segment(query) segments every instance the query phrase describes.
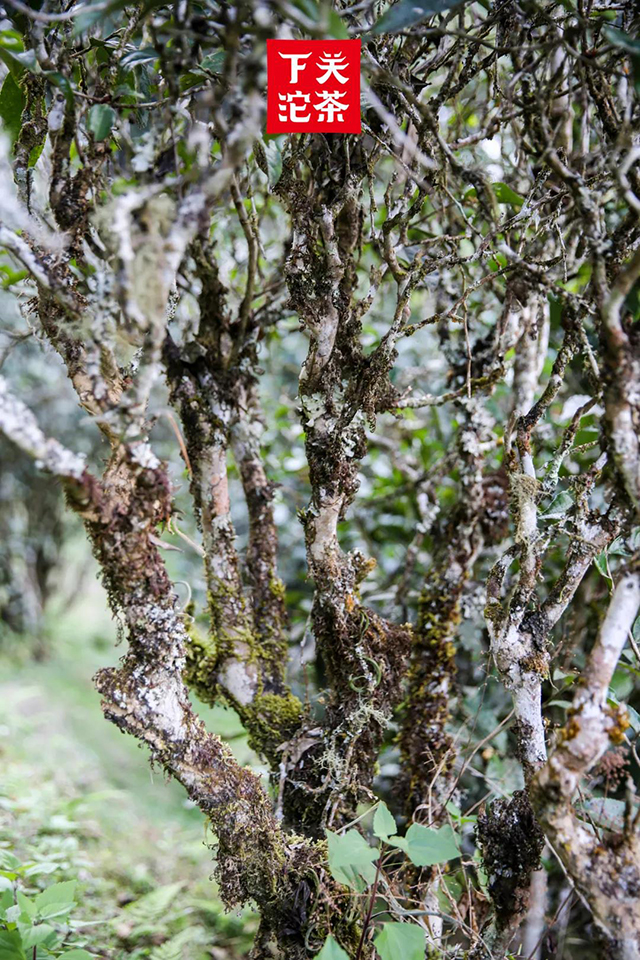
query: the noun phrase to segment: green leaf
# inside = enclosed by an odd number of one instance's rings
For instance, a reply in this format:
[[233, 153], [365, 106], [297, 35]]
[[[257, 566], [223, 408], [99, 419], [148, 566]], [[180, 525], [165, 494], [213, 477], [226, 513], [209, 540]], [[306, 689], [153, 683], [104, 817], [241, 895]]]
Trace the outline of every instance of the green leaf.
[[96, 141], [102, 141], [108, 138], [110, 135], [116, 120], [116, 111], [111, 107], [104, 104], [96, 104], [90, 109], [87, 121], [87, 128], [93, 135]]
[[460, 0], [400, 0], [396, 4], [389, 8], [373, 26], [371, 33], [376, 34], [397, 32], [412, 26], [429, 16], [446, 11], [459, 4]]
[[223, 50], [217, 50], [205, 56], [199, 65], [200, 69], [218, 74], [222, 72], [224, 66], [226, 55]]
[[[184, 960], [185, 957], [195, 956], [197, 952], [193, 950], [193, 945], [206, 942], [207, 935], [203, 927], [193, 927], [185, 928], [160, 945], [154, 948], [149, 956], [149, 960]], [[186, 946], [191, 946], [192, 950], [186, 950]]]
[[201, 70], [197, 72], [190, 72], [182, 74], [179, 79], [179, 85], [181, 94], [187, 91], [196, 85], [203, 85], [203, 74]]
[[493, 255], [488, 264], [491, 271], [496, 272], [507, 265], [507, 258], [505, 254], [499, 251]]
[[640, 40], [633, 38], [624, 32], [614, 27], [605, 26], [604, 33], [610, 43], [632, 54], [640, 56]]
[[472, 822], [477, 822], [477, 816], [473, 815], [468, 816], [464, 816], [458, 806], [450, 800], [446, 805], [446, 809], [453, 819], [457, 821], [460, 824], [464, 824]]
[[23, 949], [28, 952], [41, 945], [49, 947], [53, 946], [58, 938], [55, 929], [47, 924], [27, 925], [20, 923], [18, 924], [21, 933]]
[[626, 557], [630, 556], [629, 550], [626, 547], [624, 538], [617, 536], [607, 549], [608, 554]]
[[158, 52], [152, 47], [145, 47], [131, 52], [125, 55], [120, 62], [121, 68], [126, 69], [134, 66], [153, 62], [158, 59]]
[[183, 886], [181, 881], [156, 888], [135, 901], [128, 904], [123, 908], [128, 918], [137, 924], [146, 925], [155, 922], [164, 915]]
[[75, 904], [66, 902], [64, 903], [54, 903], [44, 906], [39, 912], [40, 917], [44, 919], [51, 919], [63, 916], [71, 911], [74, 905]]
[[20, 917], [21, 913], [21, 909], [18, 904], [14, 904], [9, 906], [3, 910], [5, 922], [9, 923], [16, 924]]
[[211, 74], [220, 74], [224, 66], [226, 55], [223, 50], [217, 50], [208, 54], [192, 71], [181, 74], [179, 83], [181, 92], [185, 92], [197, 84], [202, 85], [203, 80], [208, 80]]
[[635, 320], [640, 319], [640, 285], [637, 281], [632, 287], [625, 299], [625, 308], [631, 312]]
[[322, 948], [317, 955], [316, 960], [348, 960], [348, 955], [337, 942], [332, 935], [329, 935]]
[[2, 850], [0, 853], [0, 868], [7, 871], [19, 872], [21, 867], [21, 861], [13, 854], [6, 850]]
[[0, 930], [0, 960], [26, 960], [21, 936], [18, 930], [7, 931], [5, 930]]
[[385, 840], [397, 833], [397, 827], [394, 818], [383, 801], [380, 801], [375, 812], [373, 823], [373, 831], [375, 836], [381, 839]]
[[328, 36], [337, 39], [349, 39], [349, 34], [345, 22], [332, 6], [328, 12]]
[[497, 182], [492, 184], [496, 198], [499, 203], [508, 203], [514, 206], [522, 206], [524, 203], [524, 198], [517, 193], [510, 187], [506, 184], [502, 182]]
[[[114, 21], [114, 15], [120, 13], [128, 4], [129, 0], [113, 0], [106, 7], [100, 2], [93, 4], [87, 4], [79, 13], [75, 20], [73, 31], [73, 36], [77, 36], [85, 32], [100, 22], [104, 29], [106, 24], [106, 34], [110, 33], [117, 25]], [[143, 14], [165, 4], [166, 0], [147, 0], [143, 5]]]
[[21, 42], [17, 42], [12, 38], [3, 37], [0, 37], [0, 58], [9, 69], [16, 80], [20, 79], [26, 70], [36, 73], [37, 69], [37, 62], [35, 54], [32, 50], [24, 51]]
[[86, 31], [109, 15], [123, 9], [127, 5], [127, 0], [115, 0], [105, 8], [101, 3], [89, 5], [81, 11], [75, 20], [73, 35], [76, 36]]
[[282, 149], [284, 138], [279, 136], [272, 139], [267, 140], [264, 144], [265, 153], [267, 161], [268, 177], [270, 185], [275, 185], [278, 181], [282, 173]]
[[579, 293], [588, 283], [591, 277], [592, 269], [591, 264], [587, 263], [583, 263], [579, 268], [575, 276], [571, 278], [566, 282], [561, 282], [560, 285], [570, 292], [575, 293]]
[[622, 830], [624, 826], [624, 817], [626, 805], [624, 801], [618, 800], [611, 798], [596, 798], [583, 801], [577, 804], [578, 812], [582, 811], [586, 811], [589, 819], [605, 829], [618, 832]]
[[40, 144], [36, 144], [32, 149], [29, 155], [28, 164], [28, 168], [33, 168], [36, 164], [41, 154], [44, 147], [44, 143]]
[[32, 918], [36, 916], [37, 910], [34, 902], [21, 891], [19, 889], [16, 894], [17, 903], [20, 905], [22, 914], [26, 917]]
[[561, 324], [563, 309], [562, 301], [550, 295], [548, 297], [551, 324], [554, 328]]
[[[508, 203], [514, 206], [520, 207], [525, 203], [524, 198], [503, 182], [496, 182], [491, 184], [496, 198], [499, 203]], [[471, 187], [464, 192], [464, 200], [477, 197], [477, 191], [476, 187]]]
[[73, 949], [62, 954], [59, 960], [94, 960], [94, 957], [87, 951], [83, 949]]
[[552, 501], [548, 507], [540, 515], [545, 519], [558, 519], [566, 515], [567, 511], [572, 508], [574, 504], [574, 500], [571, 494], [567, 491], [561, 491]]
[[21, 89], [16, 82], [11, 72], [8, 72], [0, 90], [0, 118], [3, 128], [9, 136], [12, 143], [16, 140], [20, 132], [22, 112], [26, 101]]
[[71, 880], [50, 885], [46, 890], [36, 896], [35, 901], [35, 907], [38, 912], [42, 912], [43, 908], [53, 905], [59, 906], [63, 905], [72, 905], [75, 900], [75, 892], [77, 881]]
[[408, 853], [408, 847], [409, 847], [407, 839], [404, 837], [397, 836], [387, 837], [386, 842], [392, 846], [402, 850], [403, 852]]
[[381, 960], [424, 960], [425, 950], [425, 935], [423, 929], [413, 923], [386, 922], [374, 940], [374, 944]]
[[320, 15], [319, 4], [314, 0], [293, 0], [294, 6], [300, 10], [309, 18], [315, 22], [318, 23], [320, 19]]
[[603, 551], [594, 558], [594, 562], [601, 575], [607, 579], [612, 580], [608, 566], [607, 555], [607, 551]]
[[346, 885], [359, 892], [365, 889], [366, 885], [373, 883], [376, 872], [373, 862], [378, 858], [379, 854], [378, 850], [370, 846], [358, 831], [351, 829], [342, 836], [327, 830], [329, 868], [332, 875], [337, 881]]
[[627, 703], [624, 704], [627, 711], [628, 718], [631, 726], [636, 733], [640, 733], [640, 716], [636, 710]]
[[448, 861], [460, 855], [454, 831], [448, 824], [438, 829], [429, 828], [418, 824], [412, 824], [406, 833], [407, 849], [408, 856], [416, 866], [428, 866]]

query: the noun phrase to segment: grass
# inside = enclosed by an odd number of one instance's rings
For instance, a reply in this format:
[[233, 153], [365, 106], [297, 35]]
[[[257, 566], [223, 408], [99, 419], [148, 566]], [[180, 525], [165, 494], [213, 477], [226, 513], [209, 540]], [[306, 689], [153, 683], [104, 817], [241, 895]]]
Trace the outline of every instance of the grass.
[[[64, 931], [69, 943], [106, 960], [149, 957], [153, 960], [227, 960], [247, 956], [257, 922], [254, 913], [226, 914], [211, 880], [214, 838], [205, 831], [205, 818], [186, 798], [181, 787], [150, 768], [145, 751], [104, 720], [91, 678], [97, 668], [117, 661], [116, 633], [98, 583], [88, 579], [80, 602], [53, 610], [46, 629], [49, 657], [37, 663], [22, 650], [4, 651], [0, 670], [0, 850], [11, 851], [26, 867], [18, 884], [25, 894], [33, 894], [54, 882], [78, 879], [77, 902], [71, 926]], [[212, 709], [196, 705], [207, 726], [229, 740], [240, 762], [257, 764], [235, 713], [220, 707]]]

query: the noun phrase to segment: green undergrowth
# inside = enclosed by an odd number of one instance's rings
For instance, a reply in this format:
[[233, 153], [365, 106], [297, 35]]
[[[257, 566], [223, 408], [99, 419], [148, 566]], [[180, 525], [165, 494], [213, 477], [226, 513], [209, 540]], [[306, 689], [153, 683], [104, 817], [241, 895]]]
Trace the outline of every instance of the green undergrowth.
[[[206, 829], [202, 814], [187, 801], [181, 788], [150, 768], [145, 752], [104, 720], [90, 680], [93, 671], [118, 656], [112, 645], [111, 626], [96, 618], [97, 630], [74, 630], [78, 614], [60, 619], [53, 630], [56, 635], [50, 659], [37, 664], [24, 655], [0, 659], [0, 856], [16, 868], [7, 871], [14, 899], [20, 893], [35, 902], [39, 893], [60, 882], [76, 880], [75, 901], [71, 912], [53, 920], [56, 930], [53, 949], [37, 948], [35, 958], [64, 957], [66, 950], [80, 949], [105, 960], [148, 957], [154, 960], [230, 960], [247, 956], [258, 923], [252, 911], [226, 913], [212, 882], [214, 837]], [[241, 763], [253, 760], [243, 730], [232, 711], [198, 707], [209, 728], [228, 738]], [[25, 955], [32, 960], [32, 948]]]

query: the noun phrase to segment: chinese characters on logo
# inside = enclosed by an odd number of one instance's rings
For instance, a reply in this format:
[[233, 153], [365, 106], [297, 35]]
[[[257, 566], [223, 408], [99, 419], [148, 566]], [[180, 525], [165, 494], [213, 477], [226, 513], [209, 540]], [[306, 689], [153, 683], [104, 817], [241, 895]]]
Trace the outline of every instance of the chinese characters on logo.
[[361, 133], [360, 86], [360, 40], [294, 41], [267, 40], [267, 134], [299, 132]]

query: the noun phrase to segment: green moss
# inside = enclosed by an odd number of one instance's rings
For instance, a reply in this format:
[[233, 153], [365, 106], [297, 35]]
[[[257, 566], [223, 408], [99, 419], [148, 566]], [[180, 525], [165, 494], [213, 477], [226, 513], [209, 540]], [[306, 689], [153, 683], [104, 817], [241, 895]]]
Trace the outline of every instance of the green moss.
[[[231, 587], [224, 580], [209, 576], [210, 585], [207, 594], [207, 601], [212, 633], [222, 634], [224, 624], [232, 619], [235, 622], [247, 620], [244, 597], [237, 595]], [[230, 617], [233, 612], [234, 616]]]
[[523, 670], [537, 675], [544, 679], [548, 678], [549, 674], [549, 659], [547, 653], [538, 651], [520, 660], [520, 665]]
[[440, 569], [431, 572], [428, 584], [421, 594], [414, 652], [409, 673], [409, 689], [404, 712], [403, 730], [400, 736], [400, 745], [405, 774], [402, 786], [407, 809], [411, 811], [428, 796], [435, 769], [443, 779], [452, 767], [455, 758], [450, 735], [447, 730], [450, 708], [449, 701], [451, 688], [455, 681], [456, 671], [454, 638], [461, 619], [460, 604], [461, 584], [450, 585]]
[[243, 711], [247, 716], [247, 726], [249, 730], [249, 744], [257, 752], [273, 761], [278, 759], [277, 748], [292, 737], [300, 725], [303, 710], [301, 702], [291, 692], [287, 691], [282, 694], [267, 693], [257, 696], [251, 705]]
[[502, 604], [495, 598], [490, 598], [484, 608], [484, 619], [497, 625], [503, 614]]
[[219, 652], [216, 638], [199, 633], [191, 622], [187, 622], [187, 631], [189, 639], [186, 651], [186, 660], [183, 678], [188, 687], [193, 690], [200, 700], [204, 703], [213, 706], [216, 700], [216, 689], [215, 674], [219, 657]]
[[[189, 641], [186, 652], [185, 681], [202, 702], [212, 706], [222, 698], [235, 709], [247, 730], [251, 748], [275, 765], [281, 758], [276, 749], [293, 736], [300, 724], [303, 710], [301, 702], [284, 685], [281, 693], [263, 693], [260, 689], [251, 704], [244, 705], [237, 702], [220, 688], [217, 678], [221, 665], [228, 659], [236, 658], [259, 665], [271, 660], [275, 662], [275, 649], [262, 646], [248, 629], [238, 629], [232, 633], [224, 629], [205, 637], [190, 622], [187, 626]], [[259, 684], [263, 682], [262, 671], [258, 670]]]
[[280, 600], [284, 601], [286, 594], [286, 587], [282, 580], [278, 577], [273, 576], [269, 582], [269, 589], [273, 596]]

